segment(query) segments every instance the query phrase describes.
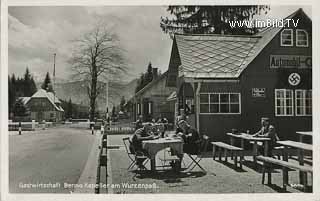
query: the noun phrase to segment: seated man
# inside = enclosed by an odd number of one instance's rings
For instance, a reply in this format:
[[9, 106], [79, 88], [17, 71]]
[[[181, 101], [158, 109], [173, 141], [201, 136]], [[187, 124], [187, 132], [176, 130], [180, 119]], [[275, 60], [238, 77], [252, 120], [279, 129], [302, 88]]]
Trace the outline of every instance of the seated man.
[[272, 156], [272, 150], [277, 140], [277, 135], [275, 131], [275, 127], [272, 125], [270, 125], [269, 118], [263, 117], [261, 119], [261, 126], [262, 126], [260, 130], [252, 136], [259, 137], [266, 137], [271, 139], [268, 144], [268, 156]]
[[135, 130], [136, 130], [143, 127], [143, 124], [142, 115], [140, 115], [135, 123]]
[[152, 125], [151, 124], [147, 124], [143, 126], [143, 127], [136, 130], [130, 140], [131, 142], [130, 146], [133, 146], [129, 148], [132, 152], [133, 150], [136, 152], [141, 152], [146, 154], [146, 152], [142, 147], [142, 141], [145, 140], [150, 140], [155, 139], [155, 137], [152, 132], [151, 129], [152, 129]]
[[199, 141], [201, 138], [200, 134], [193, 128], [184, 120], [180, 120], [178, 123], [178, 125], [177, 134], [182, 137], [184, 141], [183, 150], [186, 153], [192, 154], [196, 154], [198, 153], [199, 145]]

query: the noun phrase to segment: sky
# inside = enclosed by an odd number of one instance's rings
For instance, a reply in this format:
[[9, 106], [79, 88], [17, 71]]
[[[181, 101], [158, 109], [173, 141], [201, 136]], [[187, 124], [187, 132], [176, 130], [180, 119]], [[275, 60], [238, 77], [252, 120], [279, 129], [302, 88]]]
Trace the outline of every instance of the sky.
[[[172, 42], [168, 34], [163, 33], [160, 27], [160, 17], [170, 15], [166, 10], [167, 6], [117, 6], [85, 7], [63, 6], [55, 7], [51, 6], [33, 7], [9, 7], [8, 17], [9, 21], [8, 39], [9, 45], [9, 74], [14, 73], [19, 76], [22, 76], [27, 66], [36, 80], [40, 81], [44, 79], [46, 72], [53, 73], [53, 54], [56, 53], [56, 77], [68, 80], [69, 76], [72, 72], [67, 61], [72, 54], [73, 40], [81, 38], [84, 33], [92, 29], [95, 24], [102, 21], [110, 27], [114, 33], [118, 35], [121, 45], [126, 52], [126, 56], [128, 60], [129, 76], [125, 78], [127, 82], [137, 77], [146, 70], [148, 63], [151, 62], [153, 66], [164, 72], [168, 69]], [[283, 18], [295, 11], [302, 6], [271, 6], [271, 11], [264, 17]], [[302, 7], [307, 14], [311, 19], [311, 7]]]

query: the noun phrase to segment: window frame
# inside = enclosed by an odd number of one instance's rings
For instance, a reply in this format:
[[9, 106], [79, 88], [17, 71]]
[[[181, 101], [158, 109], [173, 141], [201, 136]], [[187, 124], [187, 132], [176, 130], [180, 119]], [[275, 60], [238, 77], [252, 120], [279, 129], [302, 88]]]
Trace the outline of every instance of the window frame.
[[[241, 93], [237, 92], [207, 92], [203, 93], [200, 93], [199, 96], [199, 114], [210, 115], [241, 115]], [[222, 112], [214, 113], [210, 112], [210, 106], [210, 105], [214, 104], [218, 104], [217, 103], [210, 102], [210, 95], [214, 95], [212, 94], [217, 94], [219, 95], [218, 106], [219, 104], [219, 112], [220, 110], [220, 104], [221, 106], [220, 95], [223, 94], [228, 94], [229, 96], [229, 103], [228, 101], [229, 109], [230, 112], [230, 105], [233, 104], [237, 104], [235, 103], [230, 102], [230, 95], [233, 94], [237, 94], [239, 97], [239, 103], [238, 101], [239, 108], [239, 112], [237, 113], [230, 113], [232, 112], [226, 113], [220, 113]], [[209, 112], [201, 112], [200, 110], [201, 104], [208, 104], [208, 109]], [[206, 103], [201, 103], [200, 99], [200, 95], [207, 95], [208, 97], [208, 102]]]
[[[283, 29], [280, 34], [280, 45], [284, 47], [292, 47], [294, 43], [293, 34], [293, 30], [291, 29]], [[283, 38], [282, 38], [284, 30], [285, 31], [290, 31], [291, 39], [291, 44], [283, 44]]]
[[[296, 46], [299, 47], [309, 47], [309, 41], [308, 32], [306, 30], [302, 29], [296, 29]], [[301, 31], [305, 33], [306, 35], [306, 45], [298, 45], [298, 32]]]
[[[278, 117], [293, 117], [295, 113], [294, 110], [295, 110], [294, 105], [294, 90], [290, 89], [275, 89], [274, 95], [275, 105], [274, 104], [275, 112], [275, 116]], [[280, 91], [284, 91], [285, 94], [287, 90], [288, 91], [292, 92], [291, 93], [291, 97], [292, 97], [291, 101], [292, 109], [292, 114], [287, 114], [286, 110], [287, 108], [286, 101], [286, 97], [284, 97], [284, 102], [285, 114], [277, 114], [277, 108], [282, 106], [278, 106], [277, 103], [277, 92]]]
[[[309, 90], [310, 91], [312, 95], [312, 91], [311, 89], [296, 89], [295, 92], [295, 115], [300, 117], [301, 116], [312, 116], [312, 112], [311, 114], [306, 114], [306, 94]], [[303, 92], [303, 97], [301, 99], [303, 103], [302, 107], [303, 109], [303, 114], [298, 114], [297, 96], [299, 94], [296, 92]], [[311, 112], [312, 110], [312, 103], [311, 105]], [[312, 100], [312, 96], [311, 97], [311, 102]]]

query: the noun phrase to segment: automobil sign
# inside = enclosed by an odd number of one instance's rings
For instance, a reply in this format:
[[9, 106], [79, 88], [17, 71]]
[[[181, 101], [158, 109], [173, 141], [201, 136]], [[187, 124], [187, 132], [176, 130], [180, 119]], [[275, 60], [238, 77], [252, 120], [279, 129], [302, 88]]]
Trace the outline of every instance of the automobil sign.
[[288, 55], [270, 55], [270, 68], [311, 68], [312, 66], [312, 57], [310, 56], [306, 56]]

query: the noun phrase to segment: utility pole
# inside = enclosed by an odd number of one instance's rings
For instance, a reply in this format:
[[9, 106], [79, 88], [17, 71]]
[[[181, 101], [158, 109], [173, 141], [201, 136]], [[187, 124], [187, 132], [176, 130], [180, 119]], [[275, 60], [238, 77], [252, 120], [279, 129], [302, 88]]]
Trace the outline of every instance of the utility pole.
[[109, 89], [108, 91], [109, 86], [108, 79], [106, 82], [106, 119], [108, 119], [109, 115], [109, 114], [108, 111], [109, 113], [108, 108], [108, 97]]

